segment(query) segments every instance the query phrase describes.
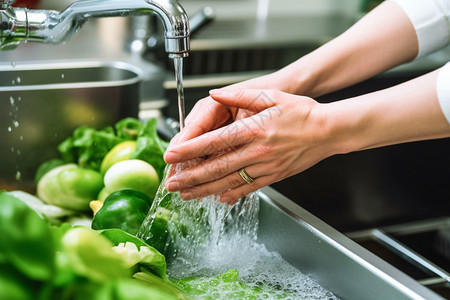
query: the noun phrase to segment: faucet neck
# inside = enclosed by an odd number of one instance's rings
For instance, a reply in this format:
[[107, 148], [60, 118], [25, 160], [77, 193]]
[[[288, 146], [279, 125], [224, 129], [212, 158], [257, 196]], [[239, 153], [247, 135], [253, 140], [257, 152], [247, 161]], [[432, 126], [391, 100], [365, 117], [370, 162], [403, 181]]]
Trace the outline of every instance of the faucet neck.
[[[121, 16], [131, 16], [156, 14], [163, 24], [164, 30], [166, 52], [171, 56], [186, 56], [189, 50], [189, 21], [186, 13], [177, 0], [105, 0], [79, 0], [60, 13], [55, 11], [43, 10], [32, 10], [8, 7], [0, 10], [0, 49], [12, 44], [17, 45], [20, 40], [37, 41], [48, 43], [60, 43], [70, 38], [87, 19], [91, 18]], [[9, 6], [10, 0], [0, 0], [0, 5]]]
[[189, 27], [189, 20], [187, 14], [177, 0], [136, 0], [132, 1], [126, 0], [79, 0], [71, 5], [64, 11], [60, 15], [60, 19], [69, 20], [73, 23], [81, 25], [84, 21], [90, 18], [124, 16], [138, 16], [151, 14], [155, 14], [163, 24], [166, 50], [170, 54], [183, 54], [189, 52], [189, 38], [190, 34]]

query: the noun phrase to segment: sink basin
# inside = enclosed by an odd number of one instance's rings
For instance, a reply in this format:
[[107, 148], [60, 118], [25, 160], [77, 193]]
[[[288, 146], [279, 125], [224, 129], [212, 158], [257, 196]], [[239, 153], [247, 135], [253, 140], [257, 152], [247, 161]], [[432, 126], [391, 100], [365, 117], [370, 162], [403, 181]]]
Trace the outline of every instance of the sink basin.
[[31, 189], [34, 174], [38, 165], [47, 159], [57, 157], [56, 148], [61, 141], [71, 135], [74, 129], [79, 126], [85, 125], [99, 129], [114, 123], [122, 118], [129, 116], [137, 117], [139, 108], [140, 85], [142, 78], [141, 71], [131, 64], [111, 61], [107, 62], [91, 61], [73, 62], [31, 62], [20, 64], [0, 64], [0, 137], [2, 144], [0, 151], [2, 166], [0, 173], [0, 186], [4, 188], [18, 183], [27, 189]]
[[261, 189], [258, 241], [266, 245], [268, 250], [277, 251], [285, 260], [341, 299], [444, 299], [432, 291], [411, 278], [326, 224], [270, 187]]

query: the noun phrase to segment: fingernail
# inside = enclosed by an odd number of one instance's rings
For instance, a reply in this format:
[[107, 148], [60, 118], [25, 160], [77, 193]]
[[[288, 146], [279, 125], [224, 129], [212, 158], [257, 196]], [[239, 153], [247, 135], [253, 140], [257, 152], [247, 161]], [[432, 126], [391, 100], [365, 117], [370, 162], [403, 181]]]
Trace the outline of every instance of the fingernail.
[[180, 189], [180, 183], [174, 180], [172, 181], [170, 181], [166, 182], [166, 186], [165, 186], [167, 191], [172, 192], [174, 192]]
[[214, 89], [209, 91], [210, 96], [215, 97], [227, 97], [225, 96], [230, 95], [230, 91], [225, 89]]
[[171, 151], [166, 151], [164, 154], [164, 159], [166, 163], [171, 164], [178, 162], [179, 156], [178, 154]]
[[216, 95], [220, 95], [222, 93], [221, 89], [213, 89], [209, 91], [210, 96], [212, 94]]

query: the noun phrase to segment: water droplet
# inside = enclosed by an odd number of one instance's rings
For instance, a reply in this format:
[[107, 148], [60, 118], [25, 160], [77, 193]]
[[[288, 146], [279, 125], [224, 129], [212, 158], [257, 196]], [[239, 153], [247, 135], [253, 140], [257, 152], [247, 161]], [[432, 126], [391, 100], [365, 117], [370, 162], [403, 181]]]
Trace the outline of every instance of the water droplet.
[[16, 180], [20, 180], [21, 178], [21, 173], [22, 172], [18, 171], [16, 173], [16, 177], [15, 175]]
[[62, 80], [63, 79], [65, 78], [65, 74], [63, 72], [61, 75]]
[[10, 152], [12, 152], [16, 151], [15, 150], [14, 146], [13, 148], [12, 146], [10, 150], [12, 151]]
[[11, 84], [12, 82], [12, 85], [15, 85], [15, 80], [12, 80]]
[[21, 77], [18, 76], [16, 80], [19, 85], [21, 82]]
[[11, 132], [12, 130], [11, 126], [8, 127], [8, 132]]
[[18, 97], [18, 101], [21, 101], [22, 100], [20, 96]]
[[16, 152], [19, 157], [21, 155], [21, 151], [19, 148]]
[[16, 120], [14, 120], [13, 123], [14, 127], [17, 127], [15, 128], [19, 127], [19, 122]]
[[24, 139], [25, 138], [21, 135], [19, 138], [20, 141], [23, 141]]
[[10, 63], [12, 67], [15, 67], [16, 66], [16, 62], [15, 61], [11, 61], [11, 63]]
[[15, 102], [15, 100], [11, 95], [10, 98], [10, 102], [11, 106], [14, 106]]

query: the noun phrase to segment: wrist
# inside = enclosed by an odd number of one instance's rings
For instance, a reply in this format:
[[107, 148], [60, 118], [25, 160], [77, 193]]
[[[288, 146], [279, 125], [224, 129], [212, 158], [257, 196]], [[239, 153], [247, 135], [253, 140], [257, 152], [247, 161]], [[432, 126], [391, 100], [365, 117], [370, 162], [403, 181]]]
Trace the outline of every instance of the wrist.
[[326, 133], [327, 145], [332, 155], [339, 154], [344, 154], [360, 150], [365, 148], [366, 138], [365, 132], [371, 123], [365, 118], [365, 109], [362, 102], [355, 99], [348, 99], [334, 102], [321, 104], [321, 115], [323, 119], [323, 127], [326, 128]]
[[317, 96], [317, 94], [314, 90], [316, 79], [318, 76], [318, 70], [314, 66], [309, 63], [308, 55], [307, 55], [294, 62], [287, 66], [272, 74], [275, 81], [278, 85], [280, 90], [287, 93], [299, 95], [312, 97], [313, 98]]

